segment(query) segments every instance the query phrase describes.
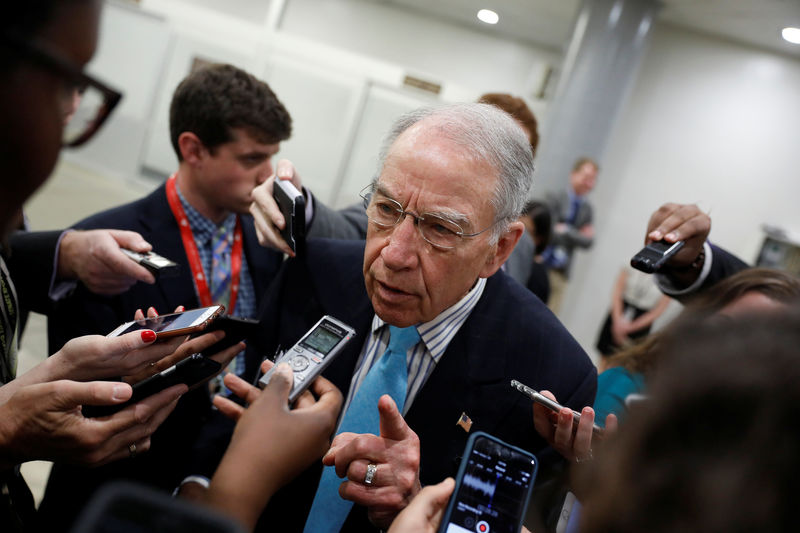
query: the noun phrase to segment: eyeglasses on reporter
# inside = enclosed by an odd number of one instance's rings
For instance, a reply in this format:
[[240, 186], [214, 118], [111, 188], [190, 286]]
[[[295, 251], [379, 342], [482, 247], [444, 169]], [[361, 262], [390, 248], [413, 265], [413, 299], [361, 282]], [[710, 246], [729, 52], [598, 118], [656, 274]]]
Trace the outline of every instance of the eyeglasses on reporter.
[[88, 141], [99, 129], [122, 98], [122, 94], [85, 72], [78, 66], [45, 44], [24, 38], [13, 32], [0, 34], [0, 45], [16, 53], [20, 56], [33, 61], [59, 75], [65, 82], [64, 92], [62, 96], [65, 109], [72, 104], [71, 98], [79, 99], [78, 104], [63, 128], [62, 147], [77, 147]]

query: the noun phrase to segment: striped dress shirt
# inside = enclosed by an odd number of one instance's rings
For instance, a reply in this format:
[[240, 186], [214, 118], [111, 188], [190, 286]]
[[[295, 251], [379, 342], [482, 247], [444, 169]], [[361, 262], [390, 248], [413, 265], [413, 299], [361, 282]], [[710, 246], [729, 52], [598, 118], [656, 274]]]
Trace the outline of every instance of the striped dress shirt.
[[[430, 321], [416, 326], [422, 341], [407, 352], [408, 384], [403, 415], [407, 413], [417, 394], [433, 371], [446, 350], [450, 342], [457, 333], [472, 311], [482, 295], [487, 280], [480, 277], [474, 287], [458, 302]], [[375, 314], [372, 321], [370, 333], [366, 340], [359, 357], [344, 407], [341, 412], [346, 412], [355, 393], [374, 363], [378, 361], [385, 351], [389, 341], [389, 326]]]

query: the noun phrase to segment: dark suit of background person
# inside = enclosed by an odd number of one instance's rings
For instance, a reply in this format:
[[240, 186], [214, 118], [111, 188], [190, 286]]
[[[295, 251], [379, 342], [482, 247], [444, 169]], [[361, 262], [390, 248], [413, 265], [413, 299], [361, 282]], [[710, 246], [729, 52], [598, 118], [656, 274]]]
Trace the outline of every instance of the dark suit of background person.
[[573, 253], [576, 248], [589, 248], [593, 242], [593, 237], [588, 237], [580, 233], [580, 228], [593, 223], [593, 208], [586, 198], [578, 204], [577, 211], [571, 219], [570, 195], [567, 190], [547, 196], [547, 203], [551, 208], [554, 224], [563, 223], [567, 224], [567, 230], [562, 233], [554, 233], [550, 245], [563, 249], [566, 254], [566, 263], [557, 269], [568, 274], [570, 267]]
[[[557, 459], [533, 427], [531, 402], [509, 386], [510, 380], [517, 379], [534, 388], [551, 390], [564, 404], [576, 409], [593, 403], [596, 387], [596, 370], [577, 343], [539, 299], [514, 282], [501, 271], [487, 279], [486, 289], [470, 316], [453, 339], [439, 364], [419, 393], [404, 419], [419, 436], [422, 450], [420, 474], [423, 487], [455, 474], [468, 434], [456, 424], [462, 412], [473, 420], [472, 431], [487, 431], [510, 443], [532, 451], [546, 464]], [[356, 337], [323, 375], [344, 391], [348, 390], [358, 356], [368, 335], [374, 312], [366, 293], [362, 269], [364, 241], [311, 240], [308, 244], [307, 263], [294, 259], [285, 265], [266, 298], [258, 338], [250, 341], [247, 351], [247, 376], [254, 376], [263, 354], [273, 354], [277, 345], [290, 346], [324, 314], [333, 315], [356, 329]], [[262, 518], [264, 530], [301, 531], [319, 478], [320, 465], [316, 465], [274, 497]], [[342, 531], [369, 530], [364, 509], [357, 506]]]
[[49, 294], [56, 264], [57, 245], [63, 232], [58, 230], [37, 232], [20, 231], [13, 233], [9, 241], [8, 250], [4, 250], [4, 257], [15, 285], [20, 303], [21, 310], [20, 333], [24, 328], [24, 313], [31, 311], [46, 314], [52, 310], [53, 304]]
[[[16, 367], [17, 347], [24, 325], [23, 315], [29, 310], [34, 309], [44, 312], [49, 303], [48, 293], [49, 283], [54, 265], [54, 255], [58, 238], [61, 232], [49, 232], [32, 235], [25, 232], [19, 232], [19, 236], [13, 234], [7, 246], [0, 245], [1, 263], [0, 268], [8, 271], [10, 279], [3, 281], [3, 289], [11, 294], [16, 294], [16, 301], [12, 297], [8, 299], [9, 305], [0, 303], [0, 309], [4, 342], [0, 344], [0, 364], [3, 368], [0, 372], [0, 385], [4, 384], [14, 376], [10, 375], [16, 368], [5, 368], [11, 364]], [[19, 527], [18, 521], [28, 525], [34, 523], [35, 510], [33, 498], [28, 487], [17, 468], [0, 473], [0, 524], [12, 531]], [[14, 353], [14, 361], [9, 361]]]

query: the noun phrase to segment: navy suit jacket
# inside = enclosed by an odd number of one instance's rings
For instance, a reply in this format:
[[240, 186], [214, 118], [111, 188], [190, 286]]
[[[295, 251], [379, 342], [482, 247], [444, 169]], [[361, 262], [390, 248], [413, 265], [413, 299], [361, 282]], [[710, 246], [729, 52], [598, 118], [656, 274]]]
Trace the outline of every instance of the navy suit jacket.
[[[488, 279], [482, 297], [447, 349], [441, 360], [415, 399], [405, 418], [409, 425], [419, 436], [422, 450], [420, 475], [423, 485], [437, 483], [449, 475], [454, 475], [468, 436], [456, 423], [463, 412], [473, 420], [472, 431], [486, 431], [510, 443], [533, 451], [543, 463], [556, 457], [533, 427], [531, 401], [510, 387], [510, 379], [517, 379], [533, 388], [551, 390], [561, 402], [575, 409], [593, 404], [596, 387], [596, 369], [579, 345], [539, 299], [501, 271]], [[264, 355], [273, 355], [277, 346], [289, 347], [324, 314], [330, 314], [352, 326], [357, 332], [356, 340], [348, 344], [324, 374], [346, 395], [360, 353], [369, 331], [374, 312], [366, 292], [362, 270], [364, 241], [311, 240], [307, 245], [307, 261], [291, 260], [287, 262], [264, 302], [260, 335], [248, 344], [248, 373], [253, 374]], [[315, 491], [320, 470], [318, 463], [273, 499], [263, 518], [264, 529], [286, 531], [301, 530]], [[366, 514], [362, 508], [350, 514], [345, 531], [366, 529]]]
[[[159, 280], [153, 285], [139, 283], [123, 294], [112, 297], [99, 296], [89, 292], [80, 282], [73, 296], [60, 303], [48, 326], [50, 349], [52, 354], [68, 340], [76, 336], [88, 334], [106, 334], [124, 322], [131, 320], [136, 309], [146, 310], [151, 305], [161, 314], [170, 313], [179, 305], [183, 305], [188, 309], [199, 307], [199, 302], [195, 292], [187, 257], [184, 250], [178, 226], [167, 201], [164, 184], [148, 195], [136, 201], [91, 216], [72, 226], [77, 229], [113, 228], [139, 232], [152, 245], [155, 252], [172, 260], [180, 265], [180, 275]], [[258, 303], [277, 272], [283, 259], [282, 254], [259, 245], [250, 215], [242, 215], [243, 247]]]
[[[53, 353], [68, 340], [79, 335], [108, 333], [122, 323], [131, 320], [136, 309], [153, 306], [161, 313], [171, 313], [179, 304], [191, 309], [199, 306], [178, 226], [168, 204], [163, 184], [146, 197], [92, 216], [76, 224], [77, 229], [111, 228], [137, 231], [152, 245], [154, 251], [180, 264], [181, 270], [179, 276], [160, 279], [153, 285], [138, 283], [127, 292], [113, 297], [94, 295], [79, 283], [73, 295], [58, 303], [48, 322], [50, 349]], [[182, 397], [176, 408], [154, 434], [150, 452], [135, 458], [92, 469], [55, 464], [42, 504], [43, 516], [52, 517], [53, 522], [45, 525], [56, 531], [69, 528], [70, 521], [83, 506], [93, 490], [101, 483], [117, 478], [129, 478], [169, 490], [176, 486], [186, 473], [190, 451], [200, 437], [201, 427], [213, 413], [207, 388], [199, 387]], [[247, 259], [258, 303], [277, 272], [283, 259], [283, 254], [261, 247], [258, 243], [251, 217], [243, 214], [242, 221], [244, 255]]]

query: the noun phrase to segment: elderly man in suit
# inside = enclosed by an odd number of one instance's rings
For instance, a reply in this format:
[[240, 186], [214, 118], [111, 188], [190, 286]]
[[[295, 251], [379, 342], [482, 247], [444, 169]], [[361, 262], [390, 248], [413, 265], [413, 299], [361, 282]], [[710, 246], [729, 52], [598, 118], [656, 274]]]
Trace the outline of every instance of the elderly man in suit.
[[[305, 256], [287, 261], [265, 300], [259, 337], [248, 342], [248, 375], [253, 375], [263, 355], [291, 345], [324, 314], [330, 314], [351, 325], [358, 334], [323, 374], [341, 389], [346, 398], [336, 437], [324, 461], [327, 467], [321, 478], [318, 464], [273, 498], [262, 519], [264, 529], [287, 531], [369, 530], [371, 526], [385, 528], [423, 485], [453, 474], [470, 428], [457, 422], [471, 420], [471, 431], [482, 430], [539, 454], [546, 464], [552, 457], [548, 442], [534, 430], [531, 402], [508, 385], [512, 378], [554, 393], [563, 403], [577, 409], [593, 403], [597, 373], [585, 353], [542, 302], [499, 269], [525, 230], [518, 218], [532, 181], [532, 153], [523, 131], [509, 116], [486, 104], [461, 104], [412, 112], [398, 119], [384, 145], [380, 172], [364, 196], [369, 222], [366, 241], [309, 240]], [[571, 421], [559, 421], [563, 434], [570, 434]]]

